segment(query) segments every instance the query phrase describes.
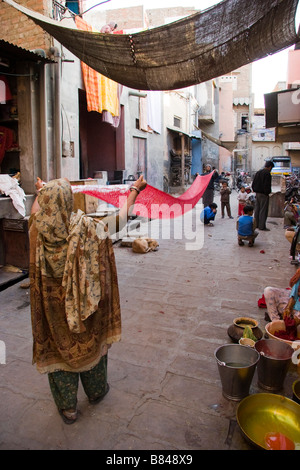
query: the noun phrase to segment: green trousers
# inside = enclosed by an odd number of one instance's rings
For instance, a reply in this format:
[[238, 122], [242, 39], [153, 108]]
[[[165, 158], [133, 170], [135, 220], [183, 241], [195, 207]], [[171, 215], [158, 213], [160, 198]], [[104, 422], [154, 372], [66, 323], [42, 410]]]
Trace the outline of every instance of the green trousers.
[[90, 400], [94, 400], [105, 394], [107, 389], [107, 355], [101, 357], [101, 359], [97, 366], [88, 371], [79, 373], [73, 372], [59, 371], [48, 374], [48, 377], [51, 391], [56, 405], [59, 410], [65, 410], [76, 409], [77, 403], [77, 395], [79, 383], [79, 378], [80, 378], [83, 388], [87, 396]]

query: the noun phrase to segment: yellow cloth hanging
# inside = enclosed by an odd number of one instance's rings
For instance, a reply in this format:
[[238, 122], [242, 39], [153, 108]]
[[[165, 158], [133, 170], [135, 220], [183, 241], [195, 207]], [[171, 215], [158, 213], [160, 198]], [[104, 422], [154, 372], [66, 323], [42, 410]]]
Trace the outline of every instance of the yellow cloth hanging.
[[118, 86], [118, 83], [115, 82], [104, 76], [105, 75], [98, 74], [99, 98], [100, 98], [99, 103], [99, 108], [98, 112], [102, 113], [105, 110], [110, 112], [114, 116], [118, 116], [119, 114]]

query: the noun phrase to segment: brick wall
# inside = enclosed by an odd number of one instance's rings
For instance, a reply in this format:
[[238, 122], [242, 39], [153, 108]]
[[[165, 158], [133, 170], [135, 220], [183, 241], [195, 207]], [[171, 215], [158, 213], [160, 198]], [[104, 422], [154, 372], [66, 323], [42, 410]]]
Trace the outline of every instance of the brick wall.
[[[145, 10], [143, 6], [137, 6], [135, 7], [129, 7], [111, 10], [106, 10], [106, 22], [115, 21], [118, 25], [118, 29], [122, 30], [150, 27], [156, 27], [165, 24], [165, 19], [170, 18], [188, 16], [197, 12], [193, 7], [184, 7], [162, 8]], [[97, 10], [95, 8], [94, 13], [91, 9], [90, 15], [95, 15]]]
[[[9, 5], [1, 1], [0, 6], [0, 22], [1, 26], [0, 31], [0, 38], [6, 41], [14, 44], [18, 46], [29, 50], [36, 49], [44, 49], [47, 54], [51, 45], [51, 37], [25, 15]], [[52, 0], [19, 0], [16, 2], [30, 9], [50, 17], [52, 10]]]
[[128, 29], [143, 28], [144, 26], [144, 6], [138, 6], [136, 7], [131, 7], [112, 10], [108, 10], [106, 16], [106, 22], [115, 21], [118, 25], [119, 30], [125, 29], [124, 30]]

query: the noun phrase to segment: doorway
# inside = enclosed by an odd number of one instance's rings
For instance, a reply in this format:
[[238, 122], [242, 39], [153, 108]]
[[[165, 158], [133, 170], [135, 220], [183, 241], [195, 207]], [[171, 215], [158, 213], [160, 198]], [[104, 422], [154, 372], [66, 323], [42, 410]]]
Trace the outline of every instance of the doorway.
[[86, 92], [83, 90], [79, 90], [79, 121], [80, 143], [80, 179], [93, 178], [95, 173], [99, 171], [107, 171], [108, 177], [108, 182], [122, 181], [122, 176], [125, 169], [125, 149], [124, 126], [124, 113], [123, 106], [121, 106], [121, 113], [119, 126], [116, 128], [102, 120], [102, 114], [94, 111], [88, 112], [87, 109]]

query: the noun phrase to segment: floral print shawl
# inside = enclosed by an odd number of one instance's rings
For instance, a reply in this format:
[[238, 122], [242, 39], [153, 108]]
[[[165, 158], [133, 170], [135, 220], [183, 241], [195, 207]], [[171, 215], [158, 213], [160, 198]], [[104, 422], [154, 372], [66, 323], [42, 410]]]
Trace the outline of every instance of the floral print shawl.
[[52, 180], [40, 190], [38, 198], [40, 209], [30, 220], [30, 269], [31, 291], [31, 312], [34, 344], [33, 349], [33, 360], [40, 372], [51, 372], [55, 370], [83, 371], [94, 367], [107, 350], [107, 345], [120, 340], [121, 330], [121, 323], [118, 284], [113, 248], [105, 224], [87, 216], [81, 211], [73, 213], [73, 196], [71, 187], [67, 179]]

